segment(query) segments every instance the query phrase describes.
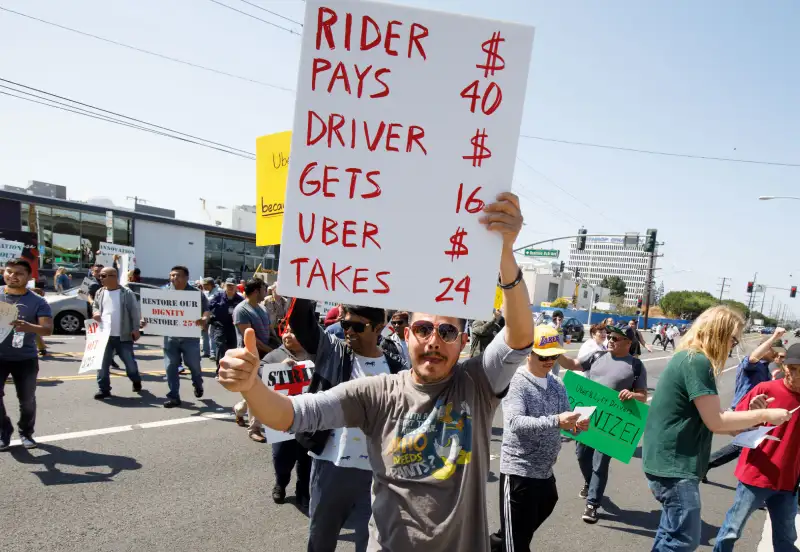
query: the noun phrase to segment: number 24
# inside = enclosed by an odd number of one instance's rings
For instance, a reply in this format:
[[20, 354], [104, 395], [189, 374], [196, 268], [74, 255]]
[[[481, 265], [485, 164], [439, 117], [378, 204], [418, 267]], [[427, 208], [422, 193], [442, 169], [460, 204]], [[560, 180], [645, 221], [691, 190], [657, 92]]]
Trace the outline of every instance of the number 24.
[[447, 296], [455, 284], [455, 291], [463, 294], [463, 304], [467, 304], [468, 295], [470, 291], [470, 284], [471, 280], [469, 276], [466, 276], [457, 283], [453, 278], [446, 277], [439, 280], [439, 284], [446, 284], [446, 289], [436, 296], [435, 301], [438, 302], [454, 301], [453, 297]]

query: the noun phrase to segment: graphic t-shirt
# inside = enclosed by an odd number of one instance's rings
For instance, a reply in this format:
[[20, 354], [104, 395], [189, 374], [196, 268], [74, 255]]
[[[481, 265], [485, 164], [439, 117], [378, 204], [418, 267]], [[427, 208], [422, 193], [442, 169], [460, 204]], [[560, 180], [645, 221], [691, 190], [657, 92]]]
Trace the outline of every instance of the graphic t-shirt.
[[693, 401], [698, 397], [718, 394], [717, 388], [710, 361], [700, 351], [690, 355], [686, 350], [674, 355], [659, 378], [658, 386], [650, 406], [642, 440], [643, 456], [643, 468], [645, 473], [662, 477], [700, 479], [707, 473], [713, 434], [704, 423]]
[[[369, 460], [366, 437], [363, 431], [355, 427], [345, 427], [332, 430], [328, 441], [321, 455], [309, 454], [313, 457], [329, 461], [338, 466], [368, 470], [372, 470]], [[391, 373], [384, 355], [376, 358], [365, 357], [360, 355], [354, 355], [354, 361], [350, 380]]]
[[[756, 449], [743, 448], [735, 472], [736, 477], [744, 484], [779, 491], [794, 491], [800, 478], [800, 425], [800, 417], [796, 414], [768, 434], [781, 440], [780, 441], [766, 440]], [[800, 396], [787, 388], [783, 379], [758, 384], [740, 401], [736, 409], [738, 411], [747, 411], [751, 399], [760, 394], [766, 394], [768, 398], [775, 399], [769, 404], [769, 408], [781, 408], [791, 411], [800, 406]]]
[[111, 291], [107, 289], [103, 295], [103, 309], [102, 324], [104, 328], [110, 328], [109, 336], [120, 337], [121, 316], [120, 295], [120, 289]]
[[[19, 319], [38, 325], [38, 317], [52, 317], [51, 307], [44, 298], [30, 291], [22, 295], [14, 295], [6, 294], [5, 287], [0, 287], [0, 301], [17, 306]], [[26, 360], [39, 358], [35, 342], [35, 333], [24, 333], [23, 344], [22, 348], [15, 348], [12, 344], [15, 331], [11, 331], [0, 345], [0, 359], [10, 361]]]
[[531, 347], [514, 351], [505, 342], [505, 332], [501, 331], [481, 355], [459, 362], [448, 379], [432, 384], [416, 384], [411, 370], [348, 381], [324, 392], [293, 397], [294, 417], [291, 432], [321, 430], [339, 427], [359, 427], [365, 432], [373, 476], [373, 500], [368, 551], [416, 552], [420, 550], [443, 551], [489, 550], [486, 490], [486, 475], [489, 470], [489, 442], [494, 412], [517, 367], [523, 362]]
[[235, 307], [233, 315], [233, 321], [236, 326], [237, 343], [239, 347], [243, 347], [243, 333], [238, 329], [238, 324], [249, 324], [253, 329], [258, 340], [265, 344], [269, 343], [269, 335], [270, 323], [269, 316], [265, 309], [260, 305], [252, 306], [245, 300], [240, 303]]

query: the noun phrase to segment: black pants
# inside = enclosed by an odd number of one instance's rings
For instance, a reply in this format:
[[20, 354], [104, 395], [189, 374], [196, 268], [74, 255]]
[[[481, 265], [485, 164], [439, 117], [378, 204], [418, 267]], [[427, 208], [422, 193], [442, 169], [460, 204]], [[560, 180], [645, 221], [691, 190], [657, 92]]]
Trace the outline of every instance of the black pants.
[[659, 344], [663, 344], [662, 342], [662, 338], [660, 334], [656, 334], [651, 345], [655, 345], [656, 341], [660, 342], [659, 343]]
[[13, 431], [13, 426], [7, 412], [3, 401], [5, 384], [8, 376], [12, 376], [20, 407], [20, 418], [18, 424], [19, 435], [29, 437], [33, 435], [36, 416], [36, 402], [35, 398], [36, 382], [39, 369], [38, 358], [14, 361], [0, 359], [0, 434], [5, 438], [9, 438]]
[[295, 497], [310, 497], [310, 477], [312, 458], [308, 455], [308, 451], [295, 440], [272, 444], [272, 453], [277, 485], [285, 489], [290, 482], [292, 470], [296, 467], [297, 479], [295, 487]]
[[225, 355], [228, 349], [236, 348], [237, 345], [235, 332], [228, 331], [231, 329], [223, 329], [213, 324], [209, 329], [209, 338], [215, 342], [215, 353], [216, 371], [218, 375], [220, 361]]
[[548, 479], [535, 479], [500, 473], [500, 530], [490, 538], [492, 552], [529, 552], [533, 534], [552, 513], [558, 500], [555, 476]]
[[665, 338], [664, 341], [664, 346], [663, 350], [665, 351], [667, 350], [667, 346], [671, 344], [673, 348], [674, 351], [675, 349], [675, 342], [673, 338]]
[[712, 453], [709, 463], [708, 468], [716, 468], [738, 459], [742, 451], [742, 448], [731, 443]]

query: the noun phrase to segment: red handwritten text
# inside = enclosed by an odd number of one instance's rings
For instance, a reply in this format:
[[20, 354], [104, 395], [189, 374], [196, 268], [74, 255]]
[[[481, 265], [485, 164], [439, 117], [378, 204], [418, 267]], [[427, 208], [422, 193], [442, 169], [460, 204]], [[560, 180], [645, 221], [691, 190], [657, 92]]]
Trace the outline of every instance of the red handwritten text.
[[[368, 268], [354, 268], [350, 265], [337, 264], [334, 260], [329, 267], [324, 267], [320, 259], [315, 259], [311, 268], [307, 273], [304, 269], [310, 260], [307, 256], [291, 260], [289, 264], [294, 265], [296, 269], [296, 286], [310, 288], [318, 279], [326, 291], [334, 291], [343, 289], [354, 294], [364, 293], [387, 294], [391, 290], [386, 278], [392, 274], [388, 271], [378, 271], [373, 276]], [[380, 287], [371, 289], [367, 287], [373, 278]]]
[[[307, 120], [307, 135], [306, 142], [308, 146], [313, 146], [326, 137], [328, 149], [334, 145], [334, 136], [341, 147], [354, 149], [359, 142], [358, 137], [362, 136], [365, 144], [369, 151], [375, 151], [381, 145], [384, 151], [399, 152], [402, 145], [400, 130], [404, 128], [403, 124], [380, 122], [377, 126], [362, 120], [360, 126], [355, 118], [347, 120], [343, 115], [334, 113], [327, 115], [327, 120], [309, 109]], [[423, 154], [427, 155], [427, 151], [422, 141], [426, 133], [422, 127], [415, 125], [410, 125], [405, 132], [405, 142], [403, 148], [409, 154], [415, 147], [421, 150]]]

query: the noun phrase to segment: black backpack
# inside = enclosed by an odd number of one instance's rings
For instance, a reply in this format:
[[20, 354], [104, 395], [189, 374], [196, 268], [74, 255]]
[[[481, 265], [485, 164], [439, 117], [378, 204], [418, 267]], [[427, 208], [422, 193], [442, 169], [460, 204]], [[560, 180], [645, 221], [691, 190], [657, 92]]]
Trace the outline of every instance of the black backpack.
[[[640, 377], [642, 372], [643, 367], [643, 363], [638, 359], [634, 358], [634, 361], [632, 366], [633, 372], [633, 380], [631, 386], [631, 390], [634, 390], [636, 383]], [[608, 354], [608, 351], [597, 351], [591, 355], [587, 361], [590, 369], [597, 360], [607, 354]]]

